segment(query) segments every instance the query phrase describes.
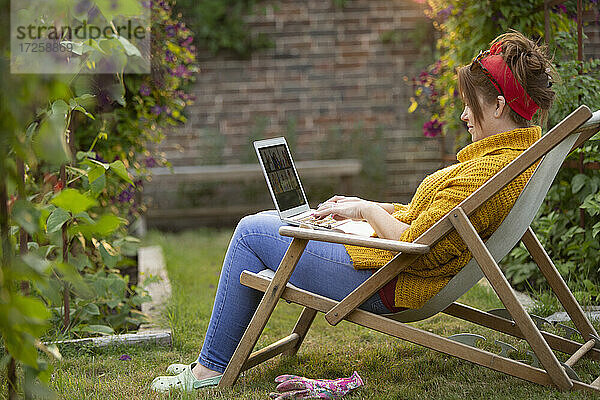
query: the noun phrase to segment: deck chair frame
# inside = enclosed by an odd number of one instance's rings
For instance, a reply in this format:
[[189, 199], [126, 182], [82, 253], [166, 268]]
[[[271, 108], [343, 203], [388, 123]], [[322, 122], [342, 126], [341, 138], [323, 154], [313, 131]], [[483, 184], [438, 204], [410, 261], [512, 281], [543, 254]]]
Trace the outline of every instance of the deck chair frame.
[[[582, 125], [593, 115], [587, 106], [581, 106], [573, 112], [413, 242], [409, 243], [286, 226], [279, 229], [281, 235], [294, 237], [277, 270], [271, 278], [245, 271], [240, 278], [242, 284], [264, 292], [263, 297], [220, 381], [219, 387], [231, 387], [237, 380], [241, 372], [280, 354], [287, 357], [296, 354], [318, 312], [322, 312], [329, 323], [334, 326], [343, 319], [510, 375], [543, 385], [553, 386], [563, 390], [584, 390], [600, 393], [600, 377], [589, 385], [569, 376], [570, 368], [583, 356], [600, 361], [600, 341], [599, 336], [529, 226], [521, 239], [584, 339], [583, 344], [540, 330], [518, 300], [499, 266], [469, 220], [470, 214], [573, 133], [578, 132], [579, 136], [570, 150], [574, 150], [600, 129], [599, 123]], [[377, 315], [357, 308], [360, 305], [412, 263], [418, 257], [426, 252], [453, 229], [461, 236], [481, 270], [511, 316], [505, 318], [454, 302], [441, 312], [526, 340], [541, 363], [539, 368], [422, 330], [384, 315]], [[314, 240], [370, 247], [398, 252], [396, 256], [340, 302], [294, 287], [288, 283], [293, 271], [309, 240]], [[268, 346], [252, 353], [260, 335], [280, 298], [302, 305], [304, 308], [291, 334]], [[564, 363], [559, 362], [552, 349], [573, 355]]]

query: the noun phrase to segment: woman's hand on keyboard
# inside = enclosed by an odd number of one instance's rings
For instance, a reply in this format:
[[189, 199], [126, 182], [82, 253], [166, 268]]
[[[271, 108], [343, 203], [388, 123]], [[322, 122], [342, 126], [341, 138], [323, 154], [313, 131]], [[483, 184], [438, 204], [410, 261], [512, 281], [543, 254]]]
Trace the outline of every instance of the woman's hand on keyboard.
[[366, 201], [362, 199], [357, 197], [350, 197], [338, 195], [335, 195], [321, 204], [319, 206], [330, 203], [340, 203], [347, 202]]
[[313, 215], [319, 218], [330, 216], [337, 220], [349, 219], [358, 220], [364, 220], [364, 211], [369, 207], [377, 206], [377, 204], [372, 202], [355, 197], [335, 196], [320, 205], [319, 206]]

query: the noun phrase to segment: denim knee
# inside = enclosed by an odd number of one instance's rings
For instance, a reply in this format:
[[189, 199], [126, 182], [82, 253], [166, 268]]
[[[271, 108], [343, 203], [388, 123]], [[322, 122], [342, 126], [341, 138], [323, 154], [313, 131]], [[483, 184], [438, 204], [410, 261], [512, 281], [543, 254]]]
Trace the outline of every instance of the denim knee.
[[251, 227], [257, 223], [259, 219], [259, 215], [257, 214], [252, 214], [254, 215], [249, 215], [245, 216], [238, 222], [234, 235], [238, 233], [242, 234], [243, 233], [248, 232]]

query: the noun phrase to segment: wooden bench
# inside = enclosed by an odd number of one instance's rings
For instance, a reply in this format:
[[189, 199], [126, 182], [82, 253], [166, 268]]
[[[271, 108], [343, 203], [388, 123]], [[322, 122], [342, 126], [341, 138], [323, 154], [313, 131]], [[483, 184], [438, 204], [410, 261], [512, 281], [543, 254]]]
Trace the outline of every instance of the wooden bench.
[[[152, 181], [145, 185], [155, 195], [160, 192], [159, 188], [163, 185], [171, 182], [196, 184], [205, 183], [230, 183], [241, 182], [264, 181], [263, 174], [258, 164], [232, 164], [226, 165], [179, 166], [171, 168], [151, 168]], [[160, 227], [182, 219], [204, 219], [217, 216], [231, 219], [259, 211], [256, 204], [244, 204], [223, 206], [215, 204], [209, 207], [175, 208], [150, 206], [146, 213], [146, 219], [148, 224]], [[304, 184], [308, 181], [320, 178], [339, 178], [339, 193], [352, 193], [352, 178], [358, 175], [363, 167], [361, 161], [356, 159], [339, 159], [333, 160], [299, 161], [296, 165], [300, 178]], [[265, 193], [268, 189], [265, 182], [263, 182]], [[273, 208], [273, 204], [264, 206]]]

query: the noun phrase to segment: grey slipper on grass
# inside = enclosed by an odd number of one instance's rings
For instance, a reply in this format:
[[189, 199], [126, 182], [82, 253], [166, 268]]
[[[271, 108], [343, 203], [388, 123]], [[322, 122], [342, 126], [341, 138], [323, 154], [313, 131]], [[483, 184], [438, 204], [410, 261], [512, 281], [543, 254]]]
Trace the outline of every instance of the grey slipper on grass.
[[151, 385], [152, 389], [158, 392], [167, 392], [173, 389], [177, 389], [187, 391], [191, 391], [195, 389], [199, 389], [205, 387], [216, 386], [221, 381], [222, 375], [201, 380], [198, 380], [193, 373], [192, 370], [196, 363], [189, 365], [187, 365], [183, 371], [177, 375], [173, 376], [160, 376], [154, 379]]

